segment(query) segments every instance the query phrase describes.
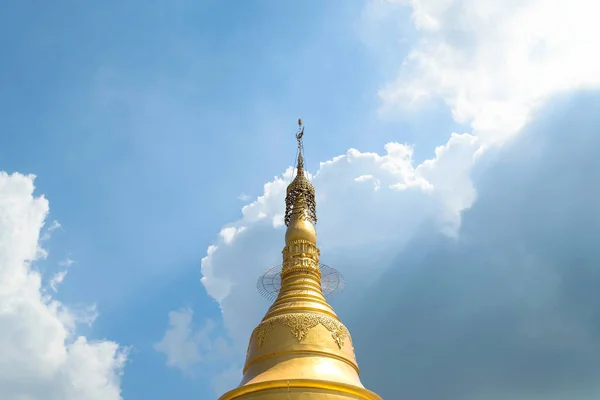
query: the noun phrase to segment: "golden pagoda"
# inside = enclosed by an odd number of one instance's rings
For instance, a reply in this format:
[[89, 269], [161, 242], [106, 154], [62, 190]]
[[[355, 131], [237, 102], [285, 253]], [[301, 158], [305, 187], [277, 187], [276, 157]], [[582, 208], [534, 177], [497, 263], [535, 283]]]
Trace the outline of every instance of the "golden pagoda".
[[296, 136], [298, 143], [297, 174], [287, 189], [285, 220], [287, 227], [281, 274], [281, 286], [277, 297], [260, 323], [251, 334], [241, 383], [238, 387], [222, 395], [219, 400], [367, 400], [382, 400], [380, 396], [364, 388], [359, 378], [359, 371], [350, 334], [326, 300], [322, 290], [319, 258], [320, 252], [316, 244], [316, 213], [315, 190], [305, 175], [303, 164], [303, 121], [299, 120], [300, 129]]

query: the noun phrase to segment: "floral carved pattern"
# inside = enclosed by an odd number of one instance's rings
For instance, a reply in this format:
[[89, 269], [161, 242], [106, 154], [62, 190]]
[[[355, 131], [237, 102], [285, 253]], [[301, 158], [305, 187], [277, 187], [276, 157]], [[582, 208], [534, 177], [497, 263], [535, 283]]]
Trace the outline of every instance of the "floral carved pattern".
[[264, 345], [267, 335], [276, 325], [283, 325], [287, 327], [295, 338], [300, 342], [302, 342], [310, 330], [320, 324], [330, 332], [332, 337], [340, 349], [342, 348], [346, 339], [350, 337], [349, 331], [342, 323], [324, 315], [308, 313], [294, 313], [281, 315], [270, 318], [264, 321], [254, 330], [253, 335], [256, 339], [257, 344], [259, 348]]

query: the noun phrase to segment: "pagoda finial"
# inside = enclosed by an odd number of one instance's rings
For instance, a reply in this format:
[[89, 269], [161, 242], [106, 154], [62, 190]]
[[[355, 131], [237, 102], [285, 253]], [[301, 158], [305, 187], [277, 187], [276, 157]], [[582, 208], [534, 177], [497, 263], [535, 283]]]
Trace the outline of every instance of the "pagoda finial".
[[288, 227], [292, 219], [292, 215], [296, 215], [301, 219], [307, 220], [315, 224], [317, 223], [316, 210], [315, 193], [314, 188], [305, 175], [303, 161], [303, 143], [304, 127], [302, 123], [302, 119], [298, 119], [299, 130], [296, 134], [296, 138], [298, 143], [298, 148], [297, 171], [296, 176], [287, 188], [285, 222]]
[[301, 117], [298, 120], [299, 129], [297, 133], [296, 132], [296, 137], [298, 145], [298, 149], [297, 170], [297, 175], [302, 175], [304, 174], [303, 163], [303, 142], [304, 128]]
[[304, 128], [301, 117], [298, 120], [299, 130], [296, 134], [296, 138], [298, 143], [298, 149], [300, 154], [302, 153], [303, 149], [303, 140], [302, 140], [304, 132]]

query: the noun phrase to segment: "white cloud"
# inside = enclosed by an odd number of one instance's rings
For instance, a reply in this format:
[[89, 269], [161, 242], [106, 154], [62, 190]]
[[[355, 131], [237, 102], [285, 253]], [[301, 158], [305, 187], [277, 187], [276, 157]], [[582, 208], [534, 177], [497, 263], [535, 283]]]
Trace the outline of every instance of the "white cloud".
[[238, 196], [238, 200], [245, 202], [250, 200], [251, 198], [252, 197], [244, 193], [242, 193]]
[[379, 180], [378, 180], [371, 175], [362, 175], [354, 179], [356, 183], [357, 182], [372, 182], [373, 185], [373, 189], [376, 191], [380, 189], [380, 184]]
[[42, 241], [49, 240], [53, 231], [57, 229], [62, 228], [61, 224], [56, 220], [53, 220], [52, 222], [45, 231], [42, 235], [40, 239]]
[[[392, 142], [385, 146], [386, 154], [363, 153], [351, 148], [346, 154], [320, 164], [320, 168], [312, 180], [316, 188], [319, 218], [318, 235], [325, 263], [340, 261], [339, 266], [346, 277], [359, 277], [370, 280], [385, 268], [383, 264], [371, 265], [367, 272], [362, 266], [366, 249], [382, 250], [379, 260], [383, 260], [390, 251], [389, 245], [393, 243], [393, 252], [408, 241], [421, 224], [435, 219], [441, 229], [454, 230], [458, 228], [459, 212], [474, 200], [474, 191], [469, 182], [469, 164], [478, 148], [476, 138], [469, 135], [455, 135], [446, 146], [439, 147], [435, 158], [414, 167], [412, 159], [412, 147]], [[245, 348], [251, 330], [260, 318], [266, 304], [259, 298], [255, 288], [256, 281], [262, 272], [280, 262], [283, 239], [283, 223], [279, 222], [284, 211], [284, 194], [292, 172], [289, 168], [283, 175], [266, 184], [263, 195], [242, 209], [242, 219], [222, 230], [219, 241], [211, 247], [202, 262], [202, 282], [208, 293], [218, 301], [222, 311], [225, 325], [239, 352]], [[353, 260], [345, 260], [335, 255], [338, 249], [352, 249]], [[448, 196], [451, 187], [455, 190]], [[245, 234], [236, 236], [241, 230]], [[365, 185], [366, 180], [373, 184]]]
[[[108, 341], [89, 342], [85, 337], [77, 336], [76, 327], [78, 323], [90, 323], [95, 314], [90, 312], [78, 312], [74, 311], [42, 291], [42, 276], [32, 268], [32, 263], [45, 254], [39, 246], [40, 236], [48, 210], [48, 201], [43, 197], [34, 197], [33, 177], [0, 172], [0, 386], [3, 398], [11, 399], [70, 400], [115, 400], [120, 399], [120, 375], [125, 362], [126, 353], [116, 343]], [[54, 222], [49, 228], [57, 228], [59, 224]]]
[[[449, 240], [430, 230], [424, 232], [399, 252], [384, 275], [358, 302], [351, 298], [344, 305], [346, 310], [375, 310], [368, 313], [353, 312], [350, 324], [355, 326], [355, 344], [365, 383], [379, 390], [383, 398], [436, 398], [468, 400], [489, 399], [593, 399], [599, 397], [600, 347], [598, 343], [600, 301], [596, 293], [600, 282], [599, 263], [600, 211], [596, 202], [600, 194], [599, 119], [600, 94], [574, 95], [574, 101], [559, 101], [546, 109], [517, 138], [488, 161], [476, 185], [478, 200], [464, 213], [457, 240]], [[570, 140], [563, 140], [565, 127], [572, 129]], [[393, 360], [393, 368], [385, 368], [381, 360]], [[361, 329], [365, 326], [379, 329]], [[428, 385], [433, 379], [437, 385]]]
[[[173, 367], [185, 370], [190, 366], [200, 361], [199, 344], [195, 336], [192, 331], [191, 325], [193, 313], [190, 308], [177, 311], [171, 311], [169, 314], [169, 327], [164, 336], [159, 342], [154, 345], [155, 350], [159, 351], [167, 356], [167, 365]], [[212, 321], [209, 321], [204, 329], [201, 331], [199, 336], [204, 338], [214, 327]]]
[[[193, 316], [193, 311], [189, 308], [183, 308], [179, 310], [169, 312], [169, 326], [162, 339], [158, 342], [154, 344], [154, 349], [167, 357], [166, 364], [170, 367], [178, 368], [186, 373], [193, 374], [195, 371], [194, 367], [199, 363], [212, 363], [217, 362], [219, 358], [227, 357], [230, 352], [230, 348], [227, 342], [216, 334], [217, 323], [210, 319], [206, 319], [202, 328], [194, 331]], [[224, 375], [220, 382], [228, 381]]]
[[245, 227], [241, 226], [242, 227], [231, 227], [223, 228], [220, 233], [220, 235], [223, 239], [226, 244], [231, 244], [237, 235], [245, 230]]
[[475, 200], [476, 194], [471, 177], [471, 169], [477, 163], [477, 158], [482, 152], [478, 138], [469, 134], [460, 134], [453, 133], [446, 144], [435, 149], [435, 158], [424, 161], [417, 169], [417, 173], [427, 180], [431, 186], [435, 188], [435, 193], [445, 205], [442, 220], [444, 224], [443, 231], [452, 236], [458, 229], [460, 225], [460, 212], [469, 207]]
[[[408, 241], [421, 224], [434, 220], [440, 228], [452, 233], [459, 227], [459, 210], [470, 205], [474, 198], [473, 190], [470, 185], [468, 164], [478, 148], [476, 139], [469, 135], [455, 135], [448, 145], [439, 147], [435, 158], [417, 166], [413, 165], [413, 150], [411, 146], [391, 142], [385, 146], [386, 154], [364, 153], [351, 149], [345, 154], [323, 163], [312, 179], [317, 195], [319, 222], [318, 227], [319, 243], [323, 256], [322, 261], [338, 267], [350, 282], [372, 282], [386, 268], [386, 260]], [[292, 176], [292, 169], [288, 168], [281, 176], [264, 185], [264, 194], [242, 209], [242, 219], [222, 229], [216, 244], [209, 247], [207, 255], [202, 261], [202, 283], [210, 296], [217, 300], [222, 311], [223, 321], [229, 337], [233, 342], [231, 347], [224, 347], [231, 358], [225, 357], [222, 350], [220, 360], [227, 361], [226, 368], [212, 380], [218, 394], [239, 381], [243, 356], [250, 333], [262, 316], [267, 305], [256, 291], [256, 280], [265, 270], [281, 262], [281, 252], [284, 242], [283, 218], [285, 190]], [[173, 332], [174, 349], [189, 345], [192, 335], [191, 331], [180, 326], [176, 330], [172, 323], [170, 330], [180, 332], [176, 340]], [[449, 187], [454, 187], [453, 196], [444, 196]], [[161, 350], [166, 353], [169, 346], [165, 344]], [[189, 364], [199, 361], [195, 356]], [[367, 261], [370, 269], [363, 268]], [[463, 157], [470, 151], [471, 157]]]
[[72, 265], [73, 265], [75, 261], [67, 257], [63, 260], [59, 261], [58, 265], [61, 266], [68, 268]]
[[58, 290], [58, 286], [63, 283], [65, 278], [68, 273], [68, 268], [75, 262], [71, 259], [67, 258], [60, 261], [59, 260], [58, 265], [66, 269], [64, 269], [54, 274], [51, 278], [49, 284], [52, 290], [56, 293]]
[[60, 271], [53, 275], [50, 281], [50, 286], [54, 292], [57, 292], [58, 285], [60, 285], [64, 280], [68, 272], [67, 270], [62, 270], [64, 271]]
[[514, 134], [529, 120], [532, 111], [552, 94], [562, 91], [600, 86], [600, 55], [598, 51], [600, 30], [596, 15], [600, 9], [597, 3], [589, 0], [511, 0], [507, 1], [483, 0], [390, 0], [371, 2], [370, 9], [377, 8], [377, 12], [370, 12], [370, 23], [377, 25], [382, 16], [388, 13], [399, 13], [394, 4], [402, 4], [411, 7], [413, 20], [420, 39], [412, 49], [402, 66], [395, 82], [388, 84], [380, 93], [386, 110], [415, 106], [431, 98], [441, 98], [449, 105], [457, 122], [472, 124], [475, 133], [489, 140], [501, 140]]

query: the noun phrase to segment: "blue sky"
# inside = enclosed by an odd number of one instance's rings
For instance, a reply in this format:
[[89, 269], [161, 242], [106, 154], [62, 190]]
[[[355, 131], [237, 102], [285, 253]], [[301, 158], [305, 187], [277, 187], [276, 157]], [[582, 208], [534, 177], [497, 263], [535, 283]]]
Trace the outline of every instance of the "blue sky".
[[200, 260], [224, 223], [238, 217], [242, 205], [237, 198], [242, 192], [256, 197], [263, 183], [293, 162], [295, 121], [300, 115], [307, 121], [309, 166], [355, 147], [376, 151], [388, 140], [412, 140], [410, 133], [398, 134], [406, 124], [378, 121], [376, 84], [384, 74], [359, 38], [361, 3], [262, 2], [231, 4], [216, 1], [140, 2], [64, 3], [23, 2], [11, 5], [1, 18], [3, 62], [1, 66], [1, 158], [3, 171], [37, 174], [36, 189], [50, 200], [50, 218], [60, 221], [62, 228], [53, 238], [48, 259], [39, 266], [50, 273], [58, 269], [57, 262], [67, 257], [76, 261], [58, 297], [67, 304], [97, 302], [99, 315], [89, 336], [110, 339], [133, 347], [122, 392], [125, 398], [159, 399], [168, 396], [209, 396], [205, 378], [190, 379], [165, 367], [163, 357], [152, 350], [152, 344], [162, 336], [168, 311], [187, 304], [203, 315], [218, 318], [218, 308], [199, 283]]
[[[591, 30], [575, 29], [572, 37], [550, 34], [554, 16], [539, 1], [527, 1], [527, 9], [544, 11], [531, 29], [539, 42], [547, 44], [547, 54], [514, 65], [499, 64], [493, 57], [497, 37], [507, 35], [496, 50], [508, 59], [522, 60], [508, 33], [514, 19], [501, 17], [496, 32], [470, 0], [456, 1], [454, 10], [437, 10], [435, 2], [389, 5], [380, 2], [316, 1], [291, 2], [137, 1], [7, 3], [0, 17], [0, 77], [0, 171], [35, 175], [35, 196], [44, 195], [51, 205], [46, 227], [55, 219], [61, 225], [43, 245], [50, 255], [34, 264], [46, 282], [63, 267], [60, 261], [75, 260], [55, 297], [73, 309], [96, 303], [98, 315], [92, 326], [78, 326], [77, 333], [96, 340], [108, 339], [130, 349], [121, 384], [123, 399], [215, 398], [214, 378], [235, 363], [235, 357], [216, 363], [201, 363], [187, 372], [165, 365], [165, 355], [152, 348], [168, 330], [168, 313], [186, 308], [193, 311], [194, 330], [200, 329], [207, 318], [218, 322], [213, 336], [222, 337], [236, 349], [238, 339], [232, 329], [237, 299], [218, 301], [215, 286], [201, 284], [201, 261], [212, 243], [220, 247], [213, 263], [216, 276], [231, 276], [218, 257], [231, 261], [257, 256], [242, 245], [230, 249], [218, 235], [226, 224], [264, 232], [266, 249], [280, 251], [276, 227], [265, 227], [240, 212], [244, 204], [275, 217], [279, 206], [259, 202], [258, 195], [277, 205], [282, 193], [268, 194], [263, 187], [293, 163], [297, 117], [305, 119], [308, 170], [319, 175], [316, 185], [328, 199], [321, 209], [330, 222], [323, 226], [324, 254], [346, 263], [333, 233], [344, 221], [331, 202], [336, 198], [336, 178], [372, 180], [382, 187], [410, 187], [400, 199], [384, 191], [368, 196], [354, 186], [346, 188], [366, 218], [383, 226], [377, 255], [382, 261], [380, 273], [394, 266], [390, 262], [424, 224], [439, 225], [445, 234], [456, 235], [461, 213], [475, 202], [477, 189], [470, 180], [477, 149], [510, 141], [533, 118], [535, 107], [564, 90], [594, 89], [598, 83], [593, 74], [560, 63], [561, 57], [585, 61]], [[258, 271], [270, 268], [271, 259], [253, 261], [246, 280], [253, 288]], [[536, 71], [555, 71], [562, 65], [557, 81], [538, 79]], [[318, 165], [344, 153], [349, 166], [340, 162], [325, 167]], [[388, 221], [389, 210], [417, 207], [406, 216], [404, 210]], [[348, 242], [378, 225], [365, 223]], [[518, 7], [507, 6], [506, 15], [520, 16]], [[240, 325], [240, 342], [252, 326]], [[362, 268], [348, 266], [350, 279]], [[257, 316], [266, 304], [254, 301]], [[350, 298], [342, 297], [338, 304], [345, 309]], [[460, 28], [461, 18], [476, 22]], [[397, 142], [399, 147], [383, 149], [389, 142]], [[582, 44], [573, 51], [569, 41]], [[467, 133], [451, 139], [451, 132]], [[360, 155], [346, 154], [353, 147]]]

